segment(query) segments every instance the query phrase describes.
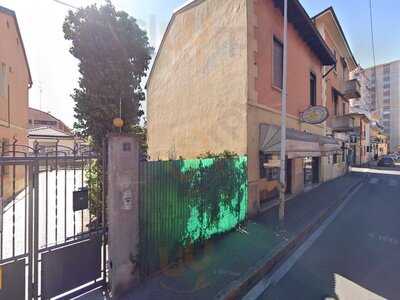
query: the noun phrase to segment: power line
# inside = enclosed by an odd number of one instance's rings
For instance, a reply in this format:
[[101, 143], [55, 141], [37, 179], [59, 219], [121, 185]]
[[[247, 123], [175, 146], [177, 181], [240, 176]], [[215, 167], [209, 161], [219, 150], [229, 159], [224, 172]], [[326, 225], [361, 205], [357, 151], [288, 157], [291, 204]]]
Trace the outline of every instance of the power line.
[[74, 9], [78, 10], [79, 8], [63, 1], [59, 0], [52, 0], [57, 3], [68, 7]]
[[[370, 22], [371, 40], [372, 47], [373, 63], [373, 67], [374, 77], [376, 81], [377, 76], [376, 67], [376, 63], [375, 44], [374, 30], [373, 19], [373, 11], [372, 0], [369, 0], [370, 16]], [[377, 108], [376, 93], [374, 93], [374, 100], [375, 108]]]

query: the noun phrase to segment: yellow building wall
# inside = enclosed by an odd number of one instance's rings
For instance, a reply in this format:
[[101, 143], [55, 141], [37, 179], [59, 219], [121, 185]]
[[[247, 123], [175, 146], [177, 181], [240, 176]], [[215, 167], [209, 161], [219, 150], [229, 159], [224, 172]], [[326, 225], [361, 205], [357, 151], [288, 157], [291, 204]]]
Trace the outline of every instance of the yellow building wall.
[[[17, 145], [27, 145], [28, 107], [28, 92], [30, 80], [29, 76], [28, 67], [24, 55], [21, 41], [17, 30], [17, 26], [13, 17], [0, 11], [0, 72], [5, 69], [4, 93], [0, 92], [0, 146], [2, 141], [11, 144], [14, 142], [14, 137], [17, 141]], [[5, 166], [2, 170], [2, 184], [3, 193], [2, 197], [8, 199], [13, 196], [13, 191], [17, 192], [25, 186], [25, 168], [20, 166], [14, 168], [11, 166]], [[27, 147], [16, 147], [15, 151], [26, 151]], [[7, 147], [6, 151], [12, 151], [12, 147]], [[13, 154], [5, 154], [10, 156]], [[21, 157], [21, 154], [16, 155]]]
[[[14, 135], [18, 140], [18, 144], [27, 144], [28, 108], [28, 98], [29, 74], [23, 52], [22, 43], [19, 39], [16, 24], [13, 17], [0, 12], [0, 68], [5, 64], [6, 75], [5, 94], [0, 96], [0, 138], [10, 139], [12, 142]], [[9, 85], [9, 94], [8, 90]]]
[[194, 158], [206, 152], [220, 153], [227, 150], [242, 154], [246, 154], [246, 145], [247, 59], [246, 0], [209, 0], [199, 2], [192, 8], [176, 13], [165, 36], [147, 85], [148, 133], [149, 154], [151, 159]]

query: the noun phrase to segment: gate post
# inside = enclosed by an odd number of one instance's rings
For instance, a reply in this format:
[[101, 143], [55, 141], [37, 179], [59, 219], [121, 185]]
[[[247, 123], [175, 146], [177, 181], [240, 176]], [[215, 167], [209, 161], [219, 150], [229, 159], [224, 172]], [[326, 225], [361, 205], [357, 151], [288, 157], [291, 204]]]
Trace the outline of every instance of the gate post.
[[113, 297], [117, 299], [126, 292], [137, 284], [139, 280], [139, 268], [137, 262], [137, 258], [139, 251], [139, 144], [135, 137], [128, 135], [112, 134], [108, 136], [107, 173], [107, 203], [108, 239], [109, 250], [111, 291]]

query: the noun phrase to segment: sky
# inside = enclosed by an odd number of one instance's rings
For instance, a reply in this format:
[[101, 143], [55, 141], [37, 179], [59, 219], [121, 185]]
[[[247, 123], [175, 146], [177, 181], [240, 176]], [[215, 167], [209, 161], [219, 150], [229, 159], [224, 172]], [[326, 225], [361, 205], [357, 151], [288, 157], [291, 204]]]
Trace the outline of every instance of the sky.
[[[34, 84], [30, 91], [30, 106], [44, 110], [51, 113], [72, 127], [74, 121], [73, 112], [74, 103], [70, 96], [76, 86], [79, 77], [78, 68], [78, 61], [69, 53], [70, 43], [64, 40], [62, 25], [69, 8], [60, 4], [53, 0], [0, 0], [0, 4], [16, 12], [22, 36], [27, 53]], [[300, 0], [311, 17], [327, 7], [333, 6], [341, 24], [351, 48], [359, 64], [363, 67], [373, 66], [369, 11], [369, 0]], [[377, 65], [400, 58], [400, 19], [398, 13], [400, 9], [400, 0], [373, 0], [376, 59]], [[120, 10], [124, 10], [137, 19], [140, 26], [148, 32], [151, 44], [157, 49], [161, 40], [166, 27], [174, 10], [187, 2], [186, 0], [113, 0], [113, 4]], [[75, 6], [84, 6], [95, 3], [100, 4], [105, 0], [61, 0]]]

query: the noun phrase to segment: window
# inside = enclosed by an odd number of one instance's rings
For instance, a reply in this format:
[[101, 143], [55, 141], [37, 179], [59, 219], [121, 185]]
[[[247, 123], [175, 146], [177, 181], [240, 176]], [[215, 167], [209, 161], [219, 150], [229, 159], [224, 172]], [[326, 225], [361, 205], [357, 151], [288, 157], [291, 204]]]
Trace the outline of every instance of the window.
[[[10, 151], [10, 143], [9, 139], [2, 138], [4, 139], [0, 140], [0, 156], [9, 156], [10, 154], [8, 153], [6, 153]], [[9, 175], [9, 172], [10, 166], [3, 166], [0, 168], [2, 175]]]
[[277, 87], [282, 89], [283, 85], [283, 45], [278, 39], [274, 37], [273, 42], [273, 85]]
[[[337, 56], [336, 49], [332, 49], [332, 52], [334, 57], [336, 61], [337, 62]], [[335, 62], [334, 70], [335, 74], [337, 71], [337, 63], [336, 64]]]
[[384, 91], [383, 94], [383, 95], [387, 97], [388, 96], [390, 96], [390, 90], [386, 90], [388, 91]]
[[48, 125], [53, 126], [57, 125], [57, 122], [55, 121], [38, 120], [37, 120], [34, 120], [34, 124], [37, 125]]
[[338, 154], [333, 154], [333, 164], [337, 164], [338, 162]]
[[343, 117], [346, 113], [346, 104], [344, 101], [342, 104], [342, 111]]
[[269, 167], [265, 165], [268, 163], [271, 159], [272, 161], [272, 154], [265, 154], [261, 152], [260, 152], [259, 156], [260, 160], [260, 178], [263, 178], [268, 180], [269, 181], [279, 180], [280, 172], [280, 168], [276, 167]]
[[310, 76], [310, 104], [311, 106], [315, 106], [317, 105], [317, 101], [316, 97], [317, 93], [316, 88], [316, 76], [311, 71]]
[[338, 100], [339, 102], [338, 97], [338, 93], [334, 90], [332, 90], [333, 98], [334, 114], [336, 116], [338, 116]]
[[7, 77], [6, 65], [3, 63], [1, 63], [0, 68], [0, 97], [5, 97], [6, 95]]
[[385, 65], [383, 69], [384, 73], [385, 74], [389, 74], [390, 72], [390, 65]]
[[390, 81], [389, 83], [385, 83], [383, 87], [385, 89], [390, 89]]
[[345, 82], [348, 78], [348, 74], [347, 65], [346, 59], [343, 57], [341, 57], [341, 61], [343, 69], [343, 75], [342, 73], [343, 77], [342, 75], [343, 78], [342, 78]]
[[383, 79], [384, 82], [390, 82], [390, 77], [389, 76], [385, 76]]

